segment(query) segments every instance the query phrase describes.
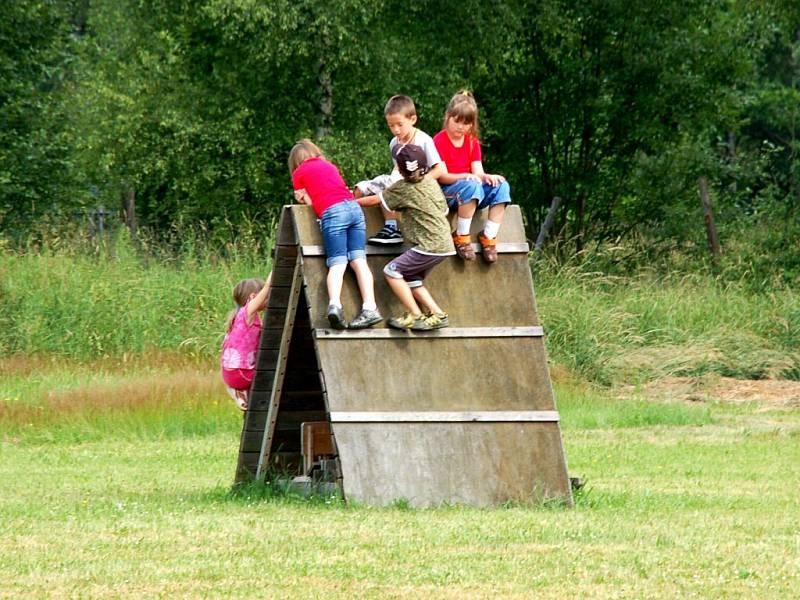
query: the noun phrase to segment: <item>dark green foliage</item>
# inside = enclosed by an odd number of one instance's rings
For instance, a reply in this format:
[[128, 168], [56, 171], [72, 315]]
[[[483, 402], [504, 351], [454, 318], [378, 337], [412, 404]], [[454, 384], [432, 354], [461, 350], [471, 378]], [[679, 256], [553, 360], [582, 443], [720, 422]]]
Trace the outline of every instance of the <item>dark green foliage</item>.
[[63, 82], [71, 53], [70, 33], [74, 25], [72, 19], [75, 9], [74, 2], [39, 2], [31, 0], [18, 0], [5, 4], [0, 22], [0, 228], [9, 232], [28, 225], [34, 220], [57, 207], [69, 206], [75, 203], [71, 164], [73, 150], [60, 105]]
[[120, 208], [124, 197], [135, 197], [138, 222], [164, 232], [181, 223], [201, 223], [214, 230], [241, 219], [258, 219], [291, 198], [285, 155], [299, 137], [316, 137], [350, 183], [390, 169], [383, 104], [394, 93], [409, 93], [417, 102], [420, 128], [433, 135], [441, 126], [444, 106], [461, 86], [473, 89], [481, 107], [486, 170], [506, 174], [534, 237], [553, 195], [564, 198], [553, 237], [576, 242], [560, 246], [571, 252], [593, 242], [623, 237], [645, 240], [650, 248], [704, 250], [704, 234], [697, 192], [697, 177], [707, 176], [721, 229], [738, 230], [742, 221], [768, 209], [778, 221], [795, 218], [800, 194], [797, 128], [800, 111], [800, 10], [794, 2], [740, 0], [631, 2], [623, 0], [454, 1], [431, 3], [287, 0], [65, 0], [13, 2], [2, 23], [0, 75], [0, 183], [0, 228], [35, 227], [43, 212], [70, 217], [75, 206], [98, 204]]

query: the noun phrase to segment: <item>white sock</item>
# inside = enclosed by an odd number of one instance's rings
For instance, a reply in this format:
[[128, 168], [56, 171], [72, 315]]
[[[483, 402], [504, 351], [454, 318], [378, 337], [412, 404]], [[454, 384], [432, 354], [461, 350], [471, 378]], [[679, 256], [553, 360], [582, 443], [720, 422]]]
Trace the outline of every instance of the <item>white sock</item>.
[[334, 306], [340, 309], [342, 308], [342, 305], [340, 300], [339, 299], [333, 300], [335, 299], [331, 299], [329, 302], [329, 306]]
[[399, 227], [396, 219], [389, 219], [385, 220], [385, 226], [390, 226], [395, 228]]
[[487, 220], [484, 227], [484, 234], [486, 238], [491, 239], [496, 238], [500, 228], [501, 224], [491, 220]]
[[363, 302], [362, 305], [362, 310], [368, 310], [373, 311], [377, 310], [377, 306], [375, 302]]
[[468, 235], [470, 232], [472, 217], [466, 218], [458, 217], [457, 228], [457, 235]]

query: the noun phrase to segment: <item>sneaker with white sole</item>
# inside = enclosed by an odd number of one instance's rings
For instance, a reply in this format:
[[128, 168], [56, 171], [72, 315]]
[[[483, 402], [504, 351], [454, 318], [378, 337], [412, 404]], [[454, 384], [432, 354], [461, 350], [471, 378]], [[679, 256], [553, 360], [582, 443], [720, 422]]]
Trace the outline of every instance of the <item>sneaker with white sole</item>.
[[376, 310], [363, 309], [359, 315], [349, 323], [349, 329], [364, 329], [382, 321], [383, 319], [379, 312]]
[[391, 244], [402, 244], [404, 240], [402, 235], [398, 228], [391, 225], [386, 225], [375, 235], [367, 240], [369, 243], [374, 244], [393, 245]]
[[424, 315], [422, 319], [418, 319], [412, 326], [411, 329], [419, 331], [433, 330], [443, 328], [449, 326], [449, 319], [447, 313], [432, 314]]
[[330, 304], [327, 313], [327, 317], [332, 328], [342, 330], [347, 329], [348, 325], [344, 317], [342, 308], [332, 304]]
[[416, 322], [421, 320], [425, 317], [421, 314], [416, 316], [408, 312], [398, 317], [390, 317], [387, 321], [388, 326], [395, 329], [404, 330], [412, 329]]

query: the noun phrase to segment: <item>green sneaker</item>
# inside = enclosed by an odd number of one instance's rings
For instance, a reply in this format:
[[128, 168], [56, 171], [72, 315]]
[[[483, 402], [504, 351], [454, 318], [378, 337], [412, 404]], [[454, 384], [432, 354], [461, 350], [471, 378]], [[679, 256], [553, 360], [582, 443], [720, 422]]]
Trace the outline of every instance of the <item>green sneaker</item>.
[[423, 315], [416, 316], [408, 312], [398, 317], [392, 317], [387, 320], [388, 326], [400, 330], [408, 330], [414, 328], [415, 323], [422, 321]]
[[440, 313], [438, 314], [434, 314], [424, 315], [422, 319], [418, 319], [412, 326], [411, 329], [419, 331], [431, 330], [443, 328], [449, 326], [449, 319], [447, 313]]

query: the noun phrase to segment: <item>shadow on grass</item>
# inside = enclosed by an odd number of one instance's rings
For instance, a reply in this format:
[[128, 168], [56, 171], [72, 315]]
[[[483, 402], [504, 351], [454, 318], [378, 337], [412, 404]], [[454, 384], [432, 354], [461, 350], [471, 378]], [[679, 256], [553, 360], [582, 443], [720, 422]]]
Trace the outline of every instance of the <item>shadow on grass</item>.
[[235, 484], [230, 487], [219, 487], [197, 494], [193, 498], [201, 502], [235, 504], [247, 506], [267, 504], [342, 508], [353, 507], [353, 503], [346, 503], [338, 489], [332, 490], [325, 486], [317, 484], [306, 486], [300, 486], [292, 483], [292, 477], [285, 473], [276, 471], [267, 473], [263, 480], [253, 480]]

